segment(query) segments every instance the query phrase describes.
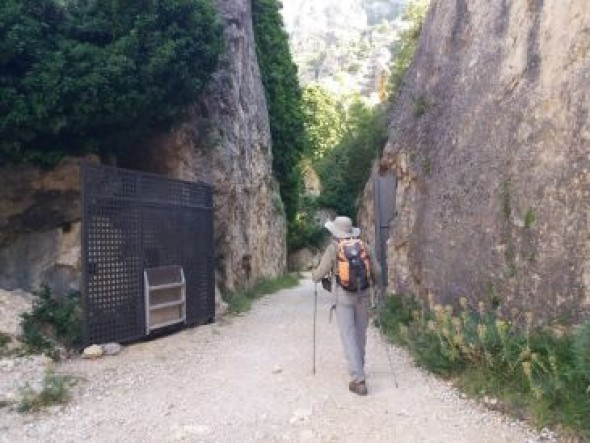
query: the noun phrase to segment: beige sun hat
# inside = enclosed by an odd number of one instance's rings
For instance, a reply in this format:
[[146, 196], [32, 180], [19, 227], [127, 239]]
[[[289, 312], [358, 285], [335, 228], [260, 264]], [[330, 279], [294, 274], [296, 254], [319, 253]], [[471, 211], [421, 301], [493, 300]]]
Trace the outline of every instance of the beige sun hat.
[[324, 226], [330, 231], [333, 236], [340, 239], [345, 238], [349, 238], [358, 237], [360, 234], [360, 229], [356, 227], [353, 227], [352, 220], [348, 217], [343, 216], [339, 216], [332, 221], [327, 221]]

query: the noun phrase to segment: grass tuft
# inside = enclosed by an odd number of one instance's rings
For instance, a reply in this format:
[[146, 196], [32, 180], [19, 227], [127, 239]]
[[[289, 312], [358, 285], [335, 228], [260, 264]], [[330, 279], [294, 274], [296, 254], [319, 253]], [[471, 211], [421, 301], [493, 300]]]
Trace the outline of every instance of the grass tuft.
[[62, 404], [67, 402], [69, 398], [69, 389], [73, 382], [73, 378], [69, 376], [49, 372], [45, 374], [41, 391], [37, 392], [27, 385], [21, 390], [22, 397], [16, 408], [18, 412], [23, 413], [39, 411], [45, 407], [57, 404]]
[[533, 226], [536, 221], [537, 217], [535, 212], [533, 208], [528, 208], [524, 216], [524, 224], [525, 228], [529, 229]]
[[59, 299], [52, 296], [51, 291], [46, 285], [34, 294], [38, 297], [34, 300], [32, 311], [21, 314], [21, 325], [23, 332], [24, 349], [26, 353], [44, 353], [51, 356], [54, 351], [55, 343], [60, 343], [69, 348], [80, 346], [82, 339], [82, 315], [81, 296], [79, 292], [73, 292]]

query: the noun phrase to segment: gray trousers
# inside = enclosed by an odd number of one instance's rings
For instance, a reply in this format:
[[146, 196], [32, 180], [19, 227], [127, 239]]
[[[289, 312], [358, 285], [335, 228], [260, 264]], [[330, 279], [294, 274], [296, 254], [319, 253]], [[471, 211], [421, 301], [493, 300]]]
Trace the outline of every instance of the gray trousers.
[[348, 369], [352, 380], [356, 382], [365, 380], [364, 364], [365, 360], [366, 336], [369, 317], [368, 309], [369, 303], [369, 291], [365, 290], [357, 294], [352, 294], [345, 291], [341, 288], [337, 286], [336, 292], [336, 316], [344, 351], [348, 365]]

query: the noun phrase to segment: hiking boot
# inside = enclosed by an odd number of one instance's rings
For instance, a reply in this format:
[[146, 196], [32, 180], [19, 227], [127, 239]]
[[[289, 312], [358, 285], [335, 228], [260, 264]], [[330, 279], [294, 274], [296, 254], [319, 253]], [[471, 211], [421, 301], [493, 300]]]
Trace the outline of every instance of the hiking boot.
[[364, 380], [359, 382], [351, 381], [349, 384], [349, 391], [361, 396], [366, 396], [368, 391], [367, 390], [366, 384]]

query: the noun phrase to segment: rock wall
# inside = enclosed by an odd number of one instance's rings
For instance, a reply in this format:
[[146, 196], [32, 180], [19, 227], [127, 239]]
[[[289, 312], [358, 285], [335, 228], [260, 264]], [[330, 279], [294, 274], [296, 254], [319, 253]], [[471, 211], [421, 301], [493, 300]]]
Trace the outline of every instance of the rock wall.
[[[20, 166], [7, 168], [0, 170], [0, 288], [11, 290], [19, 288], [30, 291], [39, 288], [41, 283], [50, 282], [57, 293], [66, 293], [71, 290], [79, 290], [80, 254], [80, 225], [81, 211], [79, 159], [65, 158], [54, 170], [47, 171], [31, 166]], [[97, 158], [89, 157], [86, 161], [96, 162]]]
[[444, 302], [466, 295], [473, 303], [482, 300], [536, 313], [538, 317], [577, 321], [590, 311], [590, 8], [587, 0], [433, 0], [413, 63], [392, 115], [391, 135], [381, 160], [398, 175], [397, 217], [392, 225], [388, 250], [390, 287], [401, 292], [409, 291], [424, 297], [431, 293]]
[[267, 108], [255, 51], [250, 0], [216, 0], [217, 8], [227, 25], [225, 29], [226, 51], [213, 81], [200, 102], [193, 107], [187, 120], [172, 131], [153, 140], [136, 156], [132, 166], [186, 180], [203, 180], [213, 184], [215, 191], [215, 241], [219, 286], [225, 290], [233, 290], [238, 286], [262, 277], [274, 277], [286, 270], [286, 221], [277, 183], [272, 176], [271, 142]]

